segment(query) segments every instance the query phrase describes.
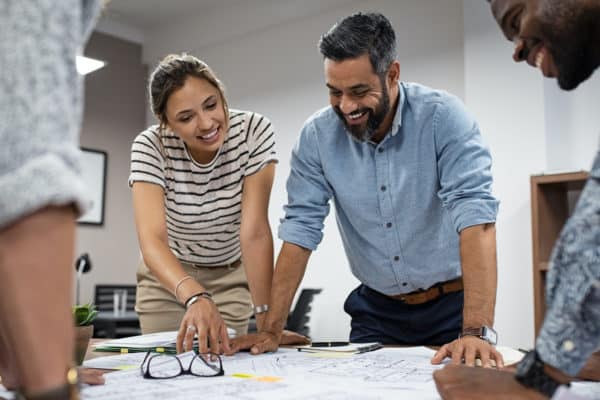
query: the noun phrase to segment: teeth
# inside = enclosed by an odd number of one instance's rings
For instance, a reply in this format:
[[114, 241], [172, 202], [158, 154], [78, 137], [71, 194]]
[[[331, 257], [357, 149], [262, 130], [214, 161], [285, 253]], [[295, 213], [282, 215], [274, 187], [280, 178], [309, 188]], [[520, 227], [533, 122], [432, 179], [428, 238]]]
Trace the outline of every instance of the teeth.
[[348, 117], [353, 120], [357, 119], [363, 116], [364, 114], [364, 112], [356, 112], [349, 114]]
[[219, 129], [215, 129], [215, 130], [208, 134], [201, 136], [201, 138], [206, 140], [210, 139], [216, 135], [218, 130]]
[[536, 55], [535, 60], [535, 64], [537, 68], [541, 69], [544, 58], [544, 54], [540, 49]]

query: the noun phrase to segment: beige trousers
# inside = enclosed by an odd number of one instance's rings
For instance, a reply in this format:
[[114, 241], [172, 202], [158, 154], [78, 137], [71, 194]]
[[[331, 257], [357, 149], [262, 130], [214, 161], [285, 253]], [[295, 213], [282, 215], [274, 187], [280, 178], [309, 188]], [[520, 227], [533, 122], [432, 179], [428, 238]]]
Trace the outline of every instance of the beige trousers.
[[[242, 264], [235, 268], [223, 267], [197, 267], [191, 264], [181, 263], [186, 273], [201, 284], [211, 295], [226, 325], [240, 335], [247, 333], [249, 319], [252, 314], [252, 302], [244, 269]], [[142, 260], [138, 266], [137, 277], [136, 311], [139, 317], [141, 328], [143, 334], [164, 331], [178, 330], [186, 310], [184, 306], [177, 301], [173, 294], [160, 283], [149, 270]]]

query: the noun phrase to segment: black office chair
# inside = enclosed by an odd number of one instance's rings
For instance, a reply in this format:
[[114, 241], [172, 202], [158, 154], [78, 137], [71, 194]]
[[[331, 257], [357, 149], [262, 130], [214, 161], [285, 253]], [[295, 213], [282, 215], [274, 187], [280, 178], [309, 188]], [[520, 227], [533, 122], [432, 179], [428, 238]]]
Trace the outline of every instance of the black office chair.
[[[309, 313], [311, 310], [311, 304], [315, 295], [321, 293], [323, 289], [303, 289], [300, 294], [293, 310], [290, 311], [286, 323], [285, 329], [296, 332], [305, 336], [309, 336], [309, 329], [308, 325], [309, 317]], [[251, 316], [249, 323], [248, 332], [253, 333], [257, 331], [256, 321], [255, 316]]]
[[296, 332], [305, 336], [310, 336], [309, 333], [310, 333], [308, 323], [310, 318], [309, 313], [311, 310], [311, 306], [314, 296], [322, 292], [322, 289], [303, 289], [300, 294], [294, 308], [290, 313], [288, 317], [285, 329]]
[[[130, 312], [135, 312], [136, 292], [136, 285], [118, 284], [96, 284], [94, 292], [94, 302], [98, 311], [114, 312], [114, 292], [119, 291], [126, 290], [127, 296], [125, 311]], [[115, 329], [114, 337], [124, 337], [137, 335], [141, 334], [139, 320], [135, 321], [119, 321]], [[99, 338], [113, 336], [103, 323], [96, 321], [94, 324], [94, 336]]]

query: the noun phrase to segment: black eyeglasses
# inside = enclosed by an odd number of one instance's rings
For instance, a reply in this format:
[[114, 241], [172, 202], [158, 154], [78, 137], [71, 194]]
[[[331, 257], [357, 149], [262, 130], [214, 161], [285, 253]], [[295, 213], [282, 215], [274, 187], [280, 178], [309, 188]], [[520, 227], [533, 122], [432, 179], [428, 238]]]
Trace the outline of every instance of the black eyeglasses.
[[142, 375], [145, 379], [167, 379], [176, 377], [182, 375], [191, 375], [201, 377], [209, 377], [224, 376], [221, 357], [213, 353], [199, 353], [194, 355], [187, 368], [183, 367], [182, 361], [179, 356], [161, 353], [154, 353], [148, 352], [145, 357], [140, 367]]

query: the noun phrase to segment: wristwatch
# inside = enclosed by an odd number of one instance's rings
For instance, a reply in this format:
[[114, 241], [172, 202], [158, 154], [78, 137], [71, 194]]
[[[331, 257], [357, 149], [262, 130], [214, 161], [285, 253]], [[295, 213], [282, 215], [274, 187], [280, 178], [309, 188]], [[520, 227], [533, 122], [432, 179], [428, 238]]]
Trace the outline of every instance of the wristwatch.
[[561, 384], [557, 381], [545, 373], [543, 361], [539, 357], [538, 352], [534, 349], [526, 354], [524, 358], [518, 363], [515, 379], [524, 386], [531, 388], [551, 398], [556, 390]]
[[471, 327], [463, 329], [459, 337], [470, 336], [475, 336], [481, 339], [486, 341], [492, 345], [497, 345], [497, 332], [493, 328], [486, 326], [477, 327], [473, 328]]

